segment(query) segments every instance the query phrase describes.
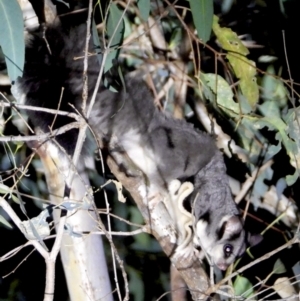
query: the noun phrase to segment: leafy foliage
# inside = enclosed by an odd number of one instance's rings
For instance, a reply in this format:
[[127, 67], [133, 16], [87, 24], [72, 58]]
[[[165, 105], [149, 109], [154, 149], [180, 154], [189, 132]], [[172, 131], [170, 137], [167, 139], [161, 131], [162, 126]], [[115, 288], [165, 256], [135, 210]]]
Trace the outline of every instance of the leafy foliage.
[[123, 39], [124, 27], [124, 21], [122, 17], [122, 11], [118, 8], [116, 4], [112, 3], [111, 4], [109, 8], [109, 12], [107, 22], [107, 33], [109, 40], [109, 42], [107, 46], [109, 46], [109, 52], [107, 57], [105, 61], [105, 66], [104, 70], [105, 72], [109, 70], [110, 70], [113, 65], [113, 60], [117, 58], [119, 54], [120, 49], [117, 48], [121, 45]]
[[23, 34], [23, 23], [22, 12], [18, 4], [17, 0], [4, 0], [0, 2], [0, 23], [1, 27], [0, 34], [0, 45], [4, 54], [8, 73], [11, 81], [13, 84], [18, 76], [22, 76], [22, 72], [24, 63], [25, 49]]
[[[254, 292], [253, 286], [247, 278], [241, 276], [237, 276], [236, 281], [235, 279], [234, 285], [235, 295], [245, 297], [243, 298], [248, 298], [252, 296]], [[256, 298], [251, 298], [251, 300], [256, 300]]]
[[223, 49], [228, 51], [228, 54], [226, 56], [233, 70], [236, 77], [240, 79], [239, 84], [242, 94], [248, 101], [252, 108], [256, 105], [259, 95], [258, 90], [258, 86], [256, 82], [256, 74], [255, 63], [247, 59], [246, 56], [249, 52], [247, 48], [243, 45], [242, 41], [238, 38], [237, 34], [228, 28], [221, 28], [218, 23], [218, 19], [215, 15], [213, 25], [213, 30], [220, 44]]
[[141, 15], [141, 18], [145, 21], [147, 21], [149, 17], [150, 13], [151, 4], [150, 0], [138, 0], [137, 3], [137, 5]]
[[[140, 0], [127, 6], [127, 2], [110, 3], [102, 15], [104, 20], [99, 28], [94, 21], [93, 30], [94, 40], [100, 36], [101, 43], [96, 47], [101, 62], [107, 50], [104, 68], [105, 72], [110, 71], [116, 58], [124, 69], [137, 70], [146, 66], [156, 87], [156, 101], [159, 108], [168, 110], [172, 113], [180, 111], [179, 116], [188, 116], [198, 126], [210, 132], [215, 131], [220, 148], [227, 149], [229, 175], [233, 176], [238, 187], [234, 194], [237, 198], [244, 191], [240, 201], [246, 217], [246, 224], [251, 220], [251, 230], [264, 233], [266, 243], [251, 252], [252, 259], [246, 256], [234, 267], [237, 269], [286, 242], [293, 231], [297, 229], [297, 218], [299, 214], [297, 206], [300, 164], [300, 136], [298, 88], [292, 81], [284, 78], [285, 60], [279, 55], [276, 44], [271, 47], [270, 28], [263, 29], [254, 23], [258, 20], [246, 14], [247, 28], [241, 27], [243, 21], [236, 12], [244, 10], [252, 12], [264, 18], [268, 11], [276, 8], [273, 2], [268, 8], [261, 5], [266, 1], [255, 1], [252, 7], [246, 7], [246, 3], [223, 1], [221, 8], [211, 0], [191, 0], [187, 3], [171, 4], [167, 1], [152, 2], [148, 0]], [[145, 232], [136, 236], [115, 239], [119, 254], [126, 260], [130, 290], [134, 300], [150, 300], [147, 294], [154, 298], [158, 298], [163, 289], [167, 289], [167, 269], [168, 261], [160, 252], [160, 245]], [[41, 209], [41, 203], [47, 202], [48, 193], [41, 168], [36, 159], [28, 166], [28, 151], [21, 144], [13, 149], [8, 141], [3, 148], [0, 166], [2, 170], [0, 192], [6, 200], [15, 202], [14, 209], [25, 215], [38, 215], [34, 203]], [[271, 264], [258, 263], [252, 274], [248, 271], [233, 280], [234, 295], [253, 300], [260, 294], [271, 289], [276, 275], [299, 274], [300, 270], [291, 270], [295, 263], [299, 261], [299, 255], [289, 256], [294, 248], [286, 249], [286, 253], [278, 253], [276, 258], [270, 258]], [[4, 61], [11, 81], [21, 74], [24, 59], [23, 26], [20, 10], [15, 0], [0, 1], [0, 44], [5, 57]], [[131, 203], [121, 204], [109, 184], [107, 189], [113, 213], [136, 224], [143, 223], [137, 207]], [[24, 121], [9, 123], [11, 118], [16, 121], [18, 117], [6, 109], [4, 115], [6, 121], [4, 135], [9, 141], [9, 137], [18, 135], [18, 125]], [[259, 41], [265, 48], [253, 48], [239, 35], [252, 28], [256, 28], [250, 34], [254, 43], [256, 35], [266, 34]], [[137, 229], [119, 220], [113, 220], [112, 230], [125, 232]], [[104, 179], [90, 171], [90, 177], [96, 190], [102, 188]], [[140, 272], [142, 266], [149, 275], [154, 267], [160, 275], [155, 279], [149, 279]], [[11, 228], [14, 223], [1, 211], [0, 222]], [[63, 204], [68, 211], [74, 209], [74, 203], [67, 201]], [[32, 229], [34, 237], [42, 240], [40, 233]], [[69, 235], [79, 235], [74, 229], [68, 228]], [[104, 206], [105, 202], [96, 194], [97, 201]], [[5, 97], [11, 97], [2, 84]], [[26, 194], [26, 204], [19, 196]], [[281, 11], [287, 13], [281, 0]], [[154, 24], [147, 23], [150, 17], [154, 19]], [[88, 203], [84, 208], [77, 204], [80, 209], [88, 210]], [[19, 128], [22, 133], [26, 132], [24, 126]], [[190, 9], [192, 20], [187, 16]], [[213, 15], [214, 8], [219, 17]], [[30, 225], [33, 219], [27, 217]], [[163, 262], [162, 266], [157, 265], [158, 261]], [[27, 196], [35, 197], [35, 202]], [[198, 36], [194, 35], [195, 28]]]
[[197, 30], [197, 33], [200, 39], [202, 39], [205, 44], [210, 38], [212, 26], [213, 18], [213, 1], [211, 0], [191, 0], [189, 1], [194, 23], [194, 24]]

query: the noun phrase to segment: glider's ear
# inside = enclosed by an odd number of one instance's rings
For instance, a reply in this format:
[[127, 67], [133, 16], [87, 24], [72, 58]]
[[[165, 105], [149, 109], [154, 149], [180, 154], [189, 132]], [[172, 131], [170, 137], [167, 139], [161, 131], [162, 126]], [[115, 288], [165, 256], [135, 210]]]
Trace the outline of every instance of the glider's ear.
[[259, 234], [252, 234], [248, 233], [247, 242], [250, 247], [254, 246], [258, 244], [263, 240], [263, 236]]

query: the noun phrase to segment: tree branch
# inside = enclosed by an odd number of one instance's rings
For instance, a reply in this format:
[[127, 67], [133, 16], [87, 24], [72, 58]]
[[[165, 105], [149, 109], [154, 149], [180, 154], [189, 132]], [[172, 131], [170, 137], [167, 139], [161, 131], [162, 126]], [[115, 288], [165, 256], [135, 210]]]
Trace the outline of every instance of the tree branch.
[[187, 285], [191, 293], [194, 300], [204, 300], [208, 297], [205, 293], [209, 287], [209, 278], [198, 260], [194, 260], [191, 258], [187, 258], [184, 260], [179, 260], [173, 257], [176, 245], [172, 243], [176, 237], [175, 228], [167, 210], [162, 201], [151, 210], [144, 204], [142, 196], [140, 192], [143, 185], [143, 179], [140, 177], [127, 177], [124, 172], [120, 171], [117, 165], [112, 158], [108, 157], [108, 165], [115, 176], [129, 192], [136, 203], [146, 223], [149, 227], [151, 232], [160, 244], [163, 250], [170, 259], [172, 263], [180, 273]]

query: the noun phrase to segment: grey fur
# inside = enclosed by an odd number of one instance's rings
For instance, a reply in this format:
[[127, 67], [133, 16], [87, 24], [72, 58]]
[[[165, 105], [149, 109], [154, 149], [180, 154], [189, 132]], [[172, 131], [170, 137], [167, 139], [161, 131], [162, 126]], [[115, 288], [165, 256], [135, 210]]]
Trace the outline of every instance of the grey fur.
[[[216, 147], [212, 138], [207, 134], [196, 130], [193, 126], [182, 120], [176, 120], [159, 111], [154, 105], [152, 95], [142, 80], [126, 76], [126, 87], [116, 94], [101, 87], [97, 95], [97, 99], [89, 119], [91, 127], [118, 163], [126, 165], [121, 156], [126, 153], [137, 168], [143, 172], [150, 195], [158, 193], [168, 194], [168, 186], [172, 180], [177, 179], [184, 181], [193, 179], [194, 191], [190, 199], [194, 212], [196, 223], [195, 242], [201, 244], [212, 257], [214, 263], [224, 270], [239, 255], [245, 250], [245, 234], [242, 221], [239, 216], [239, 211], [232, 198], [222, 155]], [[73, 103], [80, 111], [81, 105], [83, 64], [82, 60], [73, 61], [73, 57], [79, 57], [83, 55], [85, 32], [85, 24], [72, 28], [49, 28], [46, 33], [47, 40], [53, 54], [49, 53], [44, 40], [39, 36], [31, 37], [31, 44], [27, 49], [24, 77], [18, 81], [18, 87], [25, 95], [27, 104], [57, 109], [61, 88], [65, 88], [62, 103], [62, 110], [71, 110], [68, 103]], [[96, 82], [99, 68], [96, 57], [92, 55], [89, 59], [88, 80], [88, 92], [91, 97]], [[47, 131], [53, 120], [53, 115], [32, 112], [28, 114], [36, 125]], [[59, 138], [59, 142], [65, 146], [70, 153], [76, 141], [76, 132]], [[57, 118], [56, 123], [57, 127], [68, 122], [65, 118]], [[215, 246], [219, 246], [217, 253], [211, 249]], [[232, 246], [232, 250], [225, 247], [228, 245]], [[229, 257], [225, 250], [230, 252]]]
[[[155, 164], [153, 175], [147, 174], [150, 182], [167, 188], [167, 184], [174, 179], [186, 179], [197, 174], [210, 161], [214, 154], [218, 152], [214, 142], [208, 134], [196, 131], [192, 125], [182, 120], [176, 120], [158, 111], [153, 102], [153, 97], [143, 81], [127, 77], [126, 84], [126, 89], [119, 93], [114, 93], [107, 90], [101, 93], [99, 97], [100, 101], [96, 102], [89, 120], [91, 127], [107, 141], [114, 141], [120, 149], [118, 151], [123, 151], [128, 152], [128, 148], [133, 147], [140, 147], [152, 151], [155, 155], [153, 164]], [[127, 134], [135, 131], [136, 137], [127, 138]], [[142, 170], [146, 170], [136, 162], [136, 165]], [[109, 151], [114, 152], [114, 145]], [[200, 156], [199, 149], [202, 149]]]
[[[217, 149], [213, 140], [208, 134], [199, 131], [185, 121], [172, 118], [160, 112], [154, 107], [152, 95], [141, 80], [126, 78], [126, 89], [119, 93], [115, 93], [108, 91], [103, 92], [100, 96], [94, 107], [93, 113], [89, 120], [91, 126], [99, 136], [104, 137], [111, 154], [122, 152], [127, 153], [137, 168], [144, 172], [148, 189], [148, 194], [152, 196], [165, 193], [169, 184], [175, 179], [185, 181], [193, 177], [194, 191], [190, 198], [195, 218], [196, 234], [195, 243], [201, 245], [212, 258], [213, 263], [222, 269], [226, 269], [234, 260], [236, 256], [241, 255], [245, 249], [245, 234], [239, 210], [232, 198], [222, 154]], [[140, 149], [145, 159], [141, 158], [135, 150], [131, 156], [131, 150]], [[225, 246], [230, 246], [230, 254], [226, 254], [224, 250]], [[113, 141], [112, 146], [109, 141]]]

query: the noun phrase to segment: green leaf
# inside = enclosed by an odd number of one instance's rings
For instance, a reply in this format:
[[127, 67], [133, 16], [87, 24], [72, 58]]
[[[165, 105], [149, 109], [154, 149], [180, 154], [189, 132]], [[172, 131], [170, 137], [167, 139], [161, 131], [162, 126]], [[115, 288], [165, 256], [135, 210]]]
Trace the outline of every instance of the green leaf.
[[126, 269], [129, 275], [129, 290], [132, 295], [134, 300], [143, 300], [144, 298], [145, 291], [144, 290], [144, 282], [142, 281], [141, 272], [136, 270], [131, 267], [128, 266]]
[[282, 142], [288, 152], [293, 152], [294, 146], [294, 144], [292, 140], [290, 140], [286, 133], [286, 125], [284, 121], [282, 119], [275, 116], [271, 116], [269, 117], [264, 117], [256, 120], [256, 128], [259, 129], [263, 128], [265, 126], [272, 130], [274, 129], [278, 131], [278, 132], [275, 137], [279, 142]]
[[258, 106], [259, 110], [262, 114], [263, 116], [268, 117], [276, 117], [280, 118], [281, 114], [280, 115], [280, 111], [276, 102], [272, 100], [268, 100], [263, 103], [263, 104]]
[[[249, 159], [252, 164], [257, 165], [259, 159], [261, 160], [262, 151], [264, 155], [264, 162], [269, 160], [282, 149], [282, 139], [279, 133], [277, 128], [272, 124], [267, 122], [261, 118], [254, 117], [249, 116], [245, 116], [238, 125], [237, 132], [242, 142], [243, 147], [248, 153]], [[278, 135], [276, 138], [278, 141], [277, 145], [270, 145], [268, 140], [257, 130], [264, 128], [262, 127], [266, 127], [270, 130], [274, 131]], [[270, 146], [266, 148], [263, 146], [267, 144]], [[255, 135], [258, 139], [252, 139]], [[282, 123], [279, 124], [283, 125]]]
[[172, 33], [169, 44], [169, 49], [176, 49], [182, 42], [183, 36], [182, 31], [186, 29], [178, 28], [179, 27], [173, 29]]
[[24, 142], [16, 142], [14, 143], [16, 146], [16, 148], [14, 152], [14, 156], [24, 145]]
[[[140, 212], [136, 207], [132, 206], [130, 206], [128, 210], [128, 211], [130, 215], [130, 221], [133, 223], [138, 224], [142, 224], [143, 222], [143, 218]], [[135, 229], [134, 227], [133, 229]]]
[[290, 162], [291, 164], [296, 170], [294, 175], [287, 178], [288, 185], [292, 185], [297, 179], [299, 177], [300, 169], [300, 139], [299, 141], [300, 133], [300, 107], [294, 109], [290, 109], [286, 115], [284, 117], [285, 123], [286, 121], [287, 126], [285, 130], [289, 137], [291, 138], [290, 141], [291, 146], [287, 149], [287, 152], [290, 157]]
[[113, 60], [118, 58], [119, 52], [121, 51], [117, 48], [122, 44], [125, 26], [124, 24], [124, 20], [122, 20], [123, 15], [121, 10], [118, 8], [116, 4], [112, 3], [111, 3], [109, 11], [109, 13], [107, 21], [107, 33], [110, 43], [110, 48], [111, 48], [106, 59], [105, 64], [104, 72], [110, 70], [113, 65]]
[[0, 193], [3, 194], [10, 194], [11, 192], [11, 188], [6, 185], [5, 185], [1, 183], [0, 184]]
[[[291, 109], [285, 117], [285, 121], [279, 117], [275, 116], [268, 116], [261, 118], [251, 117], [254, 129], [261, 129], [266, 126], [268, 129], [276, 131], [275, 139], [279, 141], [279, 145], [274, 147], [272, 151], [279, 150], [280, 143], [282, 143], [286, 150], [286, 151], [290, 158], [290, 162], [293, 167], [295, 167], [296, 171], [294, 175], [290, 175], [286, 177], [287, 184], [290, 186], [296, 181], [299, 176], [300, 170], [299, 171], [300, 161], [300, 149], [299, 134], [300, 136], [299, 123], [298, 125], [300, 114], [299, 109]], [[299, 112], [299, 116], [298, 117], [297, 112]]]
[[236, 77], [240, 79], [239, 85], [242, 93], [246, 98], [252, 108], [256, 105], [259, 97], [259, 91], [258, 86], [256, 80], [256, 70], [254, 61], [248, 60], [245, 56], [238, 54], [231, 55], [229, 52], [226, 56], [235, 73]]
[[195, 27], [196, 27], [199, 38], [203, 40], [204, 44], [205, 43], [209, 40], [211, 34], [213, 18], [213, 0], [190, 0], [190, 6], [192, 14]]
[[269, 190], [269, 186], [265, 184], [269, 179], [269, 181], [272, 179], [274, 171], [270, 165], [269, 167], [263, 170], [257, 177], [254, 183], [252, 192], [252, 196], [258, 200], [259, 200], [265, 196], [267, 191]]
[[275, 274], [281, 274], [286, 272], [286, 269], [283, 263], [280, 259], [277, 259], [274, 265], [273, 272]]
[[96, 24], [94, 19], [93, 18], [92, 25], [92, 29], [91, 27], [93, 43], [94, 45], [97, 56], [97, 58], [100, 66], [102, 64], [103, 56], [99, 37]]
[[[246, 278], [241, 276], [237, 276], [237, 277], [233, 284], [236, 297], [237, 296], [243, 296], [243, 298], [247, 298], [254, 294], [254, 291], [253, 286], [250, 281]], [[253, 300], [252, 298], [251, 300]]]
[[[252, 164], [256, 164], [259, 159], [261, 155], [263, 143], [265, 140], [263, 136], [259, 134], [261, 133], [254, 127], [255, 123], [254, 121], [248, 118], [242, 118], [240, 123], [238, 124], [237, 128], [237, 132], [242, 143], [241, 144], [243, 148], [247, 153]], [[258, 143], [258, 139], [253, 139], [257, 134], [258, 132], [259, 142]]]
[[271, 101], [280, 108], [285, 106], [287, 104], [288, 98], [288, 92], [281, 79], [276, 78], [275, 73], [274, 67], [272, 65], [267, 68], [267, 69], [265, 74], [262, 79], [261, 83], [262, 91], [262, 95], [261, 95], [264, 100], [269, 100]]
[[21, 206], [22, 204], [22, 203], [17, 196], [16, 196], [12, 193], [12, 189], [9, 187], [1, 183], [0, 184], [0, 194], [5, 194], [9, 195], [9, 196], [13, 201]]
[[216, 16], [214, 16], [213, 21], [212, 29], [218, 40], [218, 41], [223, 49], [229, 51], [234, 52], [240, 54], [244, 56], [250, 53], [248, 50], [243, 44], [235, 32], [234, 32], [229, 28], [224, 27], [220, 27], [218, 23], [219, 18]]
[[14, 202], [20, 205], [23, 204], [19, 199], [18, 197], [13, 194], [11, 194], [11, 197]]
[[149, 17], [150, 13], [150, 0], [138, 0], [137, 3], [138, 8], [140, 11], [141, 16], [144, 21], [147, 21]]
[[263, 63], [267, 63], [269, 64], [277, 60], [278, 58], [274, 56], [268, 55], [263, 55], [258, 58], [258, 62]]
[[226, 57], [231, 65], [236, 76], [240, 80], [239, 85], [242, 93], [252, 108], [256, 105], [259, 95], [259, 91], [258, 86], [256, 80], [256, 72], [255, 63], [245, 57], [249, 52], [247, 48], [243, 44], [235, 32], [233, 32], [230, 28], [222, 27], [218, 24], [218, 17], [214, 16], [213, 24], [212, 28], [222, 48], [229, 52]]
[[13, 228], [9, 222], [1, 215], [0, 216], [0, 223], [4, 224], [5, 226], [12, 229]]
[[287, 175], [285, 179], [286, 179], [287, 185], [290, 186], [294, 184], [297, 180], [299, 177], [299, 172], [297, 169], [293, 175]]
[[23, 20], [22, 12], [18, 3], [17, 0], [1, 0], [0, 3], [0, 45], [4, 54], [8, 72], [8, 74], [12, 83], [16, 80], [18, 76], [22, 76], [25, 54], [25, 48], [23, 30], [24, 25]]
[[[130, 247], [134, 250], [155, 252], [159, 252], [162, 250], [161, 249], [157, 241], [150, 236], [146, 233], [141, 233], [138, 235], [136, 235], [132, 238], [134, 238], [134, 242]], [[144, 220], [140, 212], [136, 207], [132, 206], [130, 206], [128, 210], [128, 211], [130, 215], [130, 221], [136, 224], [143, 224]], [[135, 230], [136, 228], [137, 227], [131, 226], [131, 230]]]
[[217, 105], [229, 115], [234, 116], [238, 115], [240, 110], [238, 105], [233, 99], [234, 95], [229, 85], [224, 78], [221, 77], [221, 76], [210, 73], [208, 74], [202, 74], [203, 78], [207, 84], [208, 87], [213, 91], [216, 96]]

